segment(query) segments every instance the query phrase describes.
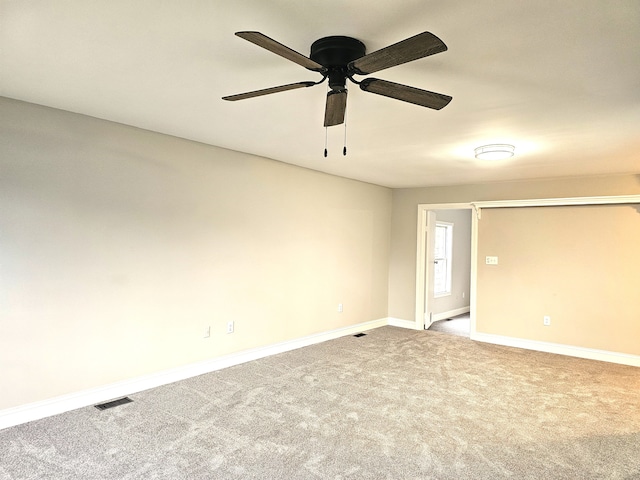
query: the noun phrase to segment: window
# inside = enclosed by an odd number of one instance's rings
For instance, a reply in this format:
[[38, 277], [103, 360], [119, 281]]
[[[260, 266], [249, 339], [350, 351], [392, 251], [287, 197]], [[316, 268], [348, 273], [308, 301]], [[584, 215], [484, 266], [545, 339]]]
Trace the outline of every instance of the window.
[[434, 297], [451, 295], [452, 273], [452, 252], [453, 224], [442, 222], [437, 222], [435, 230], [435, 251], [434, 260], [435, 264], [434, 273]]

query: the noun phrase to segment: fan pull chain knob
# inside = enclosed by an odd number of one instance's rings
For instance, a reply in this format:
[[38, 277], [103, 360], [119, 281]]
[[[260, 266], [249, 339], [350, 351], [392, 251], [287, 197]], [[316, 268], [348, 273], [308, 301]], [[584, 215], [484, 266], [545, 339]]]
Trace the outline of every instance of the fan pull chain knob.
[[344, 141], [343, 152], [343, 156], [346, 156], [347, 152], [347, 116], [346, 109], [345, 109], [344, 128]]
[[325, 159], [328, 155], [328, 148], [327, 150], [328, 142], [328, 127], [325, 126], [325, 142], [324, 155]]

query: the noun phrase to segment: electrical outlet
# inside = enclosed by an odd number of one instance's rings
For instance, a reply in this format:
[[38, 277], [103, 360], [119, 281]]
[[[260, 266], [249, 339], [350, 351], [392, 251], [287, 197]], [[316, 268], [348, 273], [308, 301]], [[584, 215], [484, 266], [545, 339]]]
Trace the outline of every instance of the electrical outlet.
[[543, 322], [545, 326], [550, 326], [551, 324], [551, 320], [550, 316], [544, 316], [543, 318]]
[[229, 334], [234, 333], [234, 321], [230, 321], [228, 322], [227, 323], [227, 329], [226, 333]]
[[209, 338], [210, 336], [210, 332], [211, 328], [212, 327], [208, 326], [204, 329], [203, 336], [203, 338]]
[[338, 313], [342, 313], [343, 311], [343, 304], [341, 303], [339, 304], [338, 305]]

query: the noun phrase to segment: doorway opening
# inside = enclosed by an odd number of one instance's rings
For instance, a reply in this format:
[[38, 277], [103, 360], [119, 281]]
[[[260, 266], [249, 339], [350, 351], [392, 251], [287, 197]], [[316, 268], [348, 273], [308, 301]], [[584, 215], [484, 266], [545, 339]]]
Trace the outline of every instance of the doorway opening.
[[473, 297], [475, 288], [474, 281], [475, 238], [477, 225], [474, 221], [473, 208], [470, 204], [434, 204], [418, 205], [418, 231], [416, 275], [416, 328], [455, 334], [471, 337], [474, 330]]
[[470, 337], [470, 311], [444, 320], [438, 320], [432, 323], [428, 328], [429, 331], [434, 331], [449, 334], [461, 336], [468, 338]]

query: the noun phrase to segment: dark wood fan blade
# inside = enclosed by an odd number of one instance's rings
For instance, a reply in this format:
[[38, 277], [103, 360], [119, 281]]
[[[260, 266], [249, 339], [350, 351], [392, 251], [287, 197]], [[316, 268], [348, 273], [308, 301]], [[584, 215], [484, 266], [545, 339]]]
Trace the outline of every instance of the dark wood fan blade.
[[315, 82], [308, 81], [306, 82], [301, 82], [295, 83], [274, 87], [228, 96], [222, 97], [223, 100], [234, 101], [246, 99], [269, 94], [276, 93], [284, 91], [316, 85]]
[[251, 31], [241, 31], [234, 34], [257, 45], [313, 71], [322, 71], [326, 69], [323, 66], [307, 57], [274, 40], [267, 36], [259, 32]]
[[365, 91], [433, 109], [439, 110], [448, 105], [453, 97], [412, 87], [388, 81], [372, 78], [366, 78], [360, 84], [360, 88]]
[[388, 68], [439, 53], [447, 50], [447, 47], [441, 39], [429, 32], [424, 32], [389, 46], [366, 55], [349, 63], [348, 70], [353, 73], [362, 75], [369, 74]]
[[324, 125], [325, 127], [337, 125], [344, 123], [346, 109], [347, 95], [347, 89], [338, 91], [332, 90], [328, 92], [327, 96], [325, 114]]

